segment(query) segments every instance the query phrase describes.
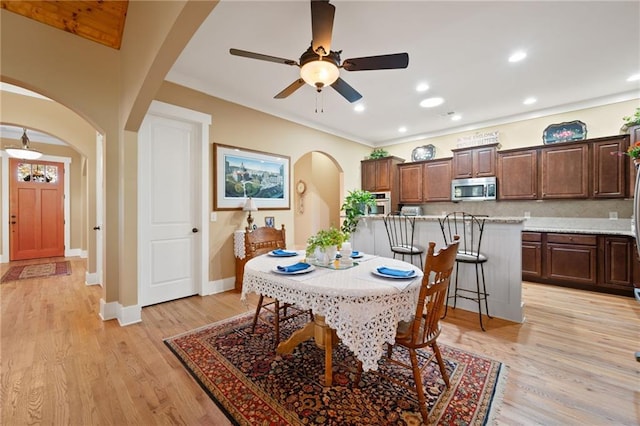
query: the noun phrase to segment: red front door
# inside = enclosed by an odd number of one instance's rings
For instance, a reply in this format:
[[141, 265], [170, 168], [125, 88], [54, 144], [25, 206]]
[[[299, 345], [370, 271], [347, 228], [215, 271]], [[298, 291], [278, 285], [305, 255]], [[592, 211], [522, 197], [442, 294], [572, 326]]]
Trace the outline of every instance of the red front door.
[[32, 160], [11, 159], [10, 160], [10, 208], [10, 261], [39, 258], [64, 256], [64, 165], [60, 163]]

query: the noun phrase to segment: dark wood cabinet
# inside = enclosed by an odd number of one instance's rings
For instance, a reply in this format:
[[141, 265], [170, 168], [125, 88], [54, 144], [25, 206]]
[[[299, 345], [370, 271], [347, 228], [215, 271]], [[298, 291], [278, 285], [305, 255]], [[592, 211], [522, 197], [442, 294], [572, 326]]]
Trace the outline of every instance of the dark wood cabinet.
[[522, 280], [573, 287], [588, 290], [631, 296], [635, 280], [640, 280], [640, 261], [635, 251], [635, 238], [622, 235], [603, 235], [563, 233], [529, 232], [525, 230], [522, 234]]
[[535, 148], [527, 150], [517, 150], [502, 152], [498, 154], [497, 178], [498, 180], [498, 199], [502, 200], [527, 199], [538, 199], [538, 152]]
[[523, 280], [534, 280], [542, 277], [542, 234], [538, 232], [522, 232], [522, 276]]
[[630, 290], [633, 286], [633, 278], [634, 246], [633, 242], [630, 238], [607, 236], [603, 237], [604, 265], [603, 269], [604, 275], [602, 281], [603, 286]]
[[626, 137], [618, 137], [592, 143], [593, 174], [592, 181], [592, 196], [595, 198], [623, 198], [626, 194], [625, 178], [626, 170], [628, 166], [629, 158], [619, 154], [626, 150], [628, 143]]
[[623, 198], [633, 195], [633, 187], [630, 183], [636, 172], [631, 170], [632, 162], [623, 154], [629, 145], [629, 135], [618, 135], [577, 142], [561, 143], [534, 148], [516, 149], [499, 152], [497, 156], [498, 200], [506, 200], [611, 198]]
[[397, 157], [385, 157], [380, 159], [365, 160], [361, 161], [361, 181], [362, 189], [373, 192], [392, 191], [395, 189], [397, 192], [397, 170], [396, 165], [405, 161]]
[[407, 163], [398, 165], [400, 183], [399, 187], [399, 202], [402, 204], [412, 204], [437, 201], [450, 201], [451, 197], [452, 161], [450, 157], [446, 159], [432, 160], [413, 163]]
[[585, 144], [572, 144], [549, 148], [541, 149], [541, 179], [541, 199], [589, 198], [589, 147]]
[[[629, 197], [633, 196], [635, 189], [635, 184], [637, 169], [632, 160], [627, 156], [623, 156], [627, 162], [627, 193]], [[630, 127], [628, 130], [629, 140], [629, 146], [633, 145], [640, 142], [640, 125]]]
[[544, 273], [544, 277], [552, 280], [595, 285], [597, 284], [597, 270], [596, 266], [597, 258], [597, 238], [593, 235], [563, 234], [557, 234], [547, 233], [546, 255]]
[[399, 178], [399, 203], [403, 204], [420, 203], [423, 201], [422, 192], [423, 194], [423, 186], [426, 182], [423, 178], [423, 163], [399, 164], [398, 166]]
[[423, 163], [422, 187], [423, 189], [422, 196], [423, 202], [442, 201], [450, 201], [451, 199], [452, 160], [449, 158], [447, 159], [436, 160]]
[[491, 144], [491, 145], [469, 148], [453, 149], [453, 178], [461, 178], [488, 177], [496, 175], [496, 157], [498, 144]]

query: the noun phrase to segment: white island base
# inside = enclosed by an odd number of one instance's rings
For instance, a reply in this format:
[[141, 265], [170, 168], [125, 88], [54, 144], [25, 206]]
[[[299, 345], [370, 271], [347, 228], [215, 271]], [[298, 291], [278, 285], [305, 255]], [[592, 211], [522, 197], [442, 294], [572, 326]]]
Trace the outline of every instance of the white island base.
[[[522, 297], [521, 235], [523, 228], [524, 218], [486, 218], [482, 242], [482, 252], [488, 259], [484, 266], [489, 312], [490, 316], [520, 323], [524, 321]], [[356, 233], [352, 236], [352, 249], [385, 257], [393, 257], [389, 244], [382, 216], [367, 216], [360, 219]], [[431, 240], [436, 243], [436, 251], [444, 245], [444, 240], [437, 216], [416, 216], [415, 244], [425, 248], [425, 257], [428, 244]], [[458, 287], [476, 291], [475, 265], [461, 264], [459, 268]], [[456, 308], [478, 313], [478, 302], [457, 297]], [[414, 265], [419, 266], [419, 260], [414, 256]], [[447, 304], [454, 306], [452, 297]], [[455, 279], [455, 269], [451, 287]]]

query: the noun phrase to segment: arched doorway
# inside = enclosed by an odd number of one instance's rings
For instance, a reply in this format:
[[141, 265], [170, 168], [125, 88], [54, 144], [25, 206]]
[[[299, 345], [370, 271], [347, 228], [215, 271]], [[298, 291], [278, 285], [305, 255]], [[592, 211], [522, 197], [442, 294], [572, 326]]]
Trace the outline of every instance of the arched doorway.
[[[313, 151], [302, 156], [294, 165], [293, 173], [295, 194], [293, 198], [294, 204], [294, 244], [296, 248], [304, 248], [308, 237], [314, 234], [319, 230], [333, 226], [337, 227], [341, 226], [340, 209], [341, 201], [343, 197], [343, 170], [333, 157], [323, 152]], [[304, 182], [305, 189], [302, 194], [297, 191], [299, 181]]]

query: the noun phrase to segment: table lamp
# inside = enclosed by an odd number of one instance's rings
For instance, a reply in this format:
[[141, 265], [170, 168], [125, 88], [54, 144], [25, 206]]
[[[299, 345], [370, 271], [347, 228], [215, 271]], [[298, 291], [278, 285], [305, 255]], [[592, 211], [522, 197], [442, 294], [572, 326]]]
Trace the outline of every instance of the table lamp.
[[247, 219], [249, 229], [252, 229], [252, 225], [254, 220], [252, 216], [251, 217], [251, 212], [255, 211], [259, 211], [255, 203], [252, 198], [248, 198], [245, 203], [243, 209], [243, 211], [248, 211], [249, 213]]

